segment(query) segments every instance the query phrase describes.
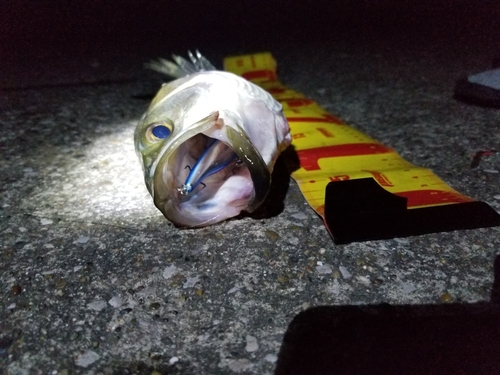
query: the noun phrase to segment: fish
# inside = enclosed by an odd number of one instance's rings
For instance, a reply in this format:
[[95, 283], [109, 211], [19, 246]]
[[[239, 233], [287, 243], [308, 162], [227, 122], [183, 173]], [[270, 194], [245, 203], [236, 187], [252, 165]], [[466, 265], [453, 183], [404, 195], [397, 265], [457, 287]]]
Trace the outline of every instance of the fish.
[[173, 54], [172, 60], [160, 59], [147, 63], [148, 67], [175, 79], [162, 85], [135, 129], [134, 136], [135, 147], [143, 168], [145, 183], [155, 205], [174, 226], [192, 228], [209, 226], [239, 215], [243, 212], [252, 213], [263, 203], [270, 188], [272, 172], [277, 158], [291, 143], [290, 129], [280, 104], [264, 89], [233, 73], [217, 70], [199, 51], [188, 52], [189, 60]]

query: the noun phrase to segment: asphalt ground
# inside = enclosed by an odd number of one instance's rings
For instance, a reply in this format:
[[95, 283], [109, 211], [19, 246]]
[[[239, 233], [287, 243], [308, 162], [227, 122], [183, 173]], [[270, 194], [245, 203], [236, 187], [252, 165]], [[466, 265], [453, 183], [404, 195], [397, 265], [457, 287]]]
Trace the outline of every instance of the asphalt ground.
[[460, 78], [489, 69], [492, 60], [500, 54], [500, 10], [495, 2], [324, 2], [157, 2], [95, 2], [38, 0], [0, 3], [0, 194], [0, 365], [3, 374], [275, 374], [498, 373], [500, 278], [500, 228], [494, 227], [336, 245], [289, 175], [282, 175], [282, 198], [268, 203], [259, 216], [238, 218], [205, 229], [181, 230], [174, 227], [155, 208], [145, 188], [132, 140], [134, 128], [164, 78], [142, 68], [148, 59], [197, 48], [220, 68], [223, 56], [270, 50], [278, 62], [280, 81], [311, 98], [355, 128], [398, 151], [409, 162], [430, 169], [459, 192], [485, 202], [500, 212], [500, 155], [484, 156], [476, 168], [470, 168], [476, 152], [500, 149], [499, 111], [453, 100], [453, 88]]

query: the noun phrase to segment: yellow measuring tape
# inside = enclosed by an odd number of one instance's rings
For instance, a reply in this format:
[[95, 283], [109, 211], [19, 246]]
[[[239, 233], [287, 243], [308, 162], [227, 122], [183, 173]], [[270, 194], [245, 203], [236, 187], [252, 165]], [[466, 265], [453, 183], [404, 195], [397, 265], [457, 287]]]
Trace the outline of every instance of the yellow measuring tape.
[[[280, 83], [276, 74], [276, 62], [270, 53], [265, 53], [228, 57], [224, 61], [225, 70], [235, 73], [262, 87], [272, 94], [283, 106], [284, 113], [289, 123], [293, 140], [293, 145], [300, 161], [300, 168], [292, 173], [307, 201], [318, 214], [325, 218], [325, 192], [330, 183], [338, 181], [349, 181], [368, 178], [373, 179], [381, 187], [391, 194], [405, 199], [406, 208], [410, 209], [436, 207], [464, 203], [480, 203], [454, 190], [428, 169], [417, 167], [405, 160], [392, 149], [378, 142], [348, 125], [323, 109], [314, 101]], [[500, 225], [500, 216], [486, 204], [494, 225]], [[384, 238], [409, 234], [400, 231], [392, 235], [377, 236], [376, 233], [367, 237], [379, 237]], [[488, 222], [477, 225], [467, 225], [462, 227], [492, 226]], [[327, 220], [326, 224], [331, 233], [336, 231]], [[350, 216], [351, 212], [342, 212], [343, 217]], [[424, 230], [423, 232], [442, 231], [438, 229]], [[432, 210], [432, 215], [439, 211]], [[450, 230], [460, 228], [444, 228]], [[352, 186], [344, 183], [345, 187]]]

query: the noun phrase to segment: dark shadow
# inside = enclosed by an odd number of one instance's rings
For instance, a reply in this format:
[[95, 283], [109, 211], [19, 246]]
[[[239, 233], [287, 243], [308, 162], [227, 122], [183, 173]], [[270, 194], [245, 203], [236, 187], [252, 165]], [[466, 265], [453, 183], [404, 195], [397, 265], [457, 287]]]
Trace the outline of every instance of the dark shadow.
[[489, 87], [469, 82], [466, 78], [463, 78], [458, 81], [455, 86], [453, 98], [458, 101], [467, 104], [487, 108], [500, 108], [500, 91]]
[[153, 100], [157, 92], [153, 92], [155, 93], [144, 93], [131, 95], [132, 98], [135, 99], [143, 101], [147, 101], [148, 103]]
[[[93, 81], [83, 81], [65, 82], [61, 83], [57, 82], [49, 84], [38, 84], [29, 86], [11, 87], [6, 87], [2, 88], [2, 91], [7, 92], [20, 92], [30, 90], [39, 90], [59, 88], [63, 89], [66, 88], [73, 88], [88, 87], [103, 86], [121, 84], [127, 84], [138, 80], [134, 78], [121, 78], [119, 79], [105, 79]], [[137, 98], [142, 99], [142, 95]], [[150, 97], [152, 98], [154, 95]]]
[[293, 146], [290, 146], [280, 155], [276, 161], [273, 172], [271, 176], [271, 184], [268, 195], [262, 204], [252, 213], [244, 213], [236, 218], [249, 217], [256, 219], [261, 219], [273, 217], [279, 215], [284, 209], [284, 201], [288, 190], [291, 173], [299, 167], [299, 161], [298, 156]]
[[[477, 84], [472, 83], [468, 81], [467, 77], [461, 77], [455, 85], [453, 98], [456, 100], [466, 104], [478, 106], [486, 108], [500, 108], [500, 91], [492, 88]], [[492, 69], [496, 69], [500, 67], [500, 56], [493, 59], [491, 70]]]
[[312, 308], [297, 315], [289, 325], [280, 351], [275, 375], [376, 374], [500, 374], [500, 256], [496, 256], [494, 267], [495, 278], [492, 290], [491, 303], [433, 305], [413, 305], [393, 306], [386, 304], [371, 306], [325, 306]]
[[498, 305], [500, 309], [500, 255], [497, 255], [494, 262], [494, 279], [491, 292], [491, 303]]
[[385, 305], [360, 307], [354, 306], [344, 306], [338, 307], [328, 306], [312, 308], [296, 316], [288, 328], [280, 352], [275, 375], [366, 374], [498, 374], [500, 367], [500, 312], [498, 306], [480, 303], [467, 305], [456, 304], [448, 305], [395, 306]]
[[[484, 202], [474, 201], [407, 209], [407, 198], [391, 193], [383, 188], [371, 177], [351, 180], [330, 182], [326, 187], [325, 200], [325, 221], [328, 229], [337, 244], [361, 241], [394, 238], [449, 231], [496, 226], [500, 225], [500, 216], [494, 209]], [[446, 202], [448, 198], [444, 197], [442, 201]]]

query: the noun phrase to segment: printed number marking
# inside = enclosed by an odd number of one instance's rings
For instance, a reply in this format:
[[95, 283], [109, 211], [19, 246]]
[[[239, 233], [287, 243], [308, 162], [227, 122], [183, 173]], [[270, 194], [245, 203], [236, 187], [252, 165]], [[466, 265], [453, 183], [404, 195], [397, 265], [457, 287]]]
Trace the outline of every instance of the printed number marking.
[[329, 131], [328, 129], [322, 128], [316, 128], [324, 137], [329, 138], [334, 138], [334, 134]]
[[337, 176], [329, 177], [329, 180], [332, 181], [345, 181], [350, 179], [349, 175], [339, 175]]

